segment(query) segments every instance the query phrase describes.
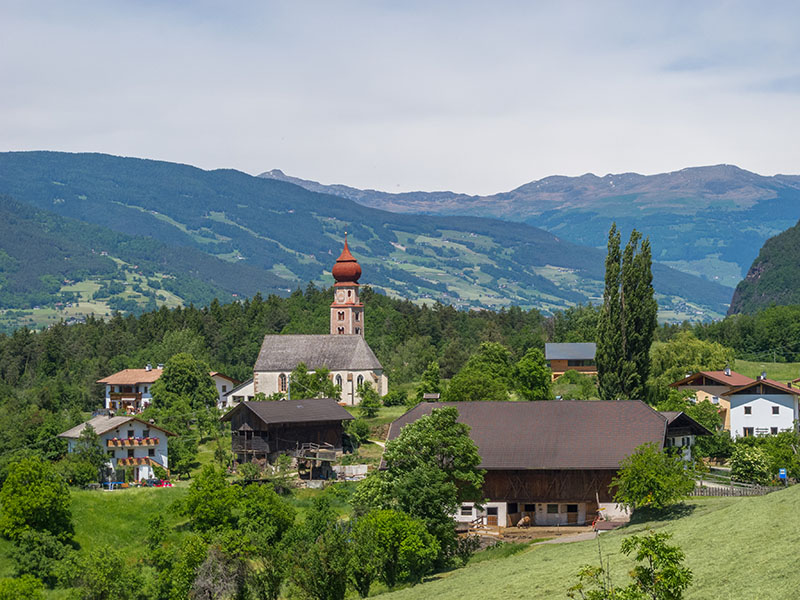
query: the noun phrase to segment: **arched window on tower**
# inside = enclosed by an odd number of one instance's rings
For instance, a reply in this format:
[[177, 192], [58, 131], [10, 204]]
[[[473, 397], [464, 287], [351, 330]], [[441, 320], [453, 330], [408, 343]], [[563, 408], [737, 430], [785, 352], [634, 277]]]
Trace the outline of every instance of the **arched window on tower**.
[[354, 333], [357, 335], [358, 335], [362, 332], [361, 331], [359, 327], [355, 327]]
[[337, 387], [342, 388], [343, 382], [341, 375], [336, 375], [335, 380], [335, 384]]
[[344, 311], [338, 311], [337, 316], [338, 320], [342, 321], [343, 320], [345, 319], [345, 315]]
[[278, 380], [279, 386], [279, 392], [286, 392], [288, 389], [288, 380], [286, 374], [281, 373], [279, 376]]
[[364, 379], [363, 375], [359, 375], [357, 378], [357, 386], [361, 386], [363, 384], [364, 380]]
[[359, 312], [355, 312], [354, 315], [354, 319], [356, 322], [360, 321], [360, 314]]
[[347, 295], [349, 299], [352, 295], [352, 290], [348, 290]]
[[341, 326], [337, 328], [337, 333], [340, 334], [344, 334], [345, 332], [344, 327], [341, 327]]

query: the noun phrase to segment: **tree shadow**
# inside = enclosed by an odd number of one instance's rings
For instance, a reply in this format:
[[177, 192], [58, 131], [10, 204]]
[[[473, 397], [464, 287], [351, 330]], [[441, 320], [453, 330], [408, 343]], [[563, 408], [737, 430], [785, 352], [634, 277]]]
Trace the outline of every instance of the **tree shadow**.
[[657, 509], [646, 507], [636, 509], [631, 518], [629, 525], [635, 525], [649, 522], [670, 521], [690, 516], [697, 508], [697, 504], [688, 504], [683, 502], [661, 509]]

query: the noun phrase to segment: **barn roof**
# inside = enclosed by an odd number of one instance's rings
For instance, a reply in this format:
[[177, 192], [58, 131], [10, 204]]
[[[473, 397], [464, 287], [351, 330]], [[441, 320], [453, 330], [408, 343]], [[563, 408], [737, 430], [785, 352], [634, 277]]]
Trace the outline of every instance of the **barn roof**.
[[116, 416], [98, 415], [86, 422], [80, 424], [60, 434], [57, 437], [75, 439], [79, 438], [81, 434], [87, 425], [91, 425], [98, 435], [102, 435], [125, 425], [132, 421], [136, 421], [145, 424], [151, 429], [155, 429], [163, 432], [167, 435], [173, 436], [174, 434], [155, 425], [132, 416]]
[[393, 422], [387, 439], [392, 440], [398, 436], [402, 427], [442, 406], [453, 406], [459, 410], [458, 421], [471, 426], [470, 436], [477, 445], [482, 459], [481, 467], [488, 470], [513, 469], [617, 469], [621, 460], [628, 456], [641, 444], [652, 442], [661, 448], [664, 442], [667, 421], [665, 417], [640, 401], [543, 401], [539, 402], [503, 402], [421, 403]]
[[545, 358], [548, 360], [594, 360], [596, 353], [596, 343], [547, 343], [545, 346]]
[[220, 420], [229, 421], [239, 411], [249, 410], [259, 419], [266, 424], [327, 421], [353, 420], [353, 416], [335, 400], [330, 398], [317, 398], [286, 401], [252, 401], [242, 402], [225, 414]]
[[702, 380], [704, 377], [722, 385], [733, 387], [746, 385], [755, 382], [754, 379], [731, 370], [728, 375], [724, 370], [718, 371], [701, 371], [693, 373], [678, 381], [671, 383], [669, 387], [675, 387], [684, 386], [689, 387], [702, 385]]
[[312, 371], [326, 366], [329, 370], [379, 370], [383, 367], [362, 336], [358, 335], [266, 335], [254, 367], [255, 372], [272, 371], [291, 371], [302, 362]]

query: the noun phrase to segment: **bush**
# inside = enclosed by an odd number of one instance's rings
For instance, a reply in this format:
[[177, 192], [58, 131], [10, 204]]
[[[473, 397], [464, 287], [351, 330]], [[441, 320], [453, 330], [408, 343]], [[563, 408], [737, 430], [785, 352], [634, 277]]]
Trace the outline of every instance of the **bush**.
[[356, 448], [367, 441], [370, 433], [370, 428], [366, 421], [360, 418], [348, 422], [346, 428], [346, 432], [354, 444], [354, 448]]
[[761, 448], [754, 446], [748, 446], [741, 444], [737, 444], [732, 454], [730, 462], [731, 468], [731, 479], [737, 481], [765, 485], [769, 483], [771, 478], [767, 455]]
[[0, 578], [0, 600], [44, 600], [44, 587], [41, 581], [29, 575], [15, 578]]
[[399, 406], [403, 406], [407, 403], [408, 399], [408, 394], [404, 391], [398, 388], [389, 391], [383, 398], [383, 405], [387, 407]]
[[253, 480], [261, 477], [261, 468], [257, 463], [253, 462], [246, 462], [239, 465], [237, 469], [238, 474], [241, 479], [248, 480]]
[[686, 469], [683, 460], [659, 450], [654, 443], [647, 443], [638, 447], [635, 452], [621, 462], [618, 476], [612, 480], [612, 486], [617, 488], [614, 501], [628, 508], [648, 507], [662, 509], [683, 499], [694, 489], [694, 481]]

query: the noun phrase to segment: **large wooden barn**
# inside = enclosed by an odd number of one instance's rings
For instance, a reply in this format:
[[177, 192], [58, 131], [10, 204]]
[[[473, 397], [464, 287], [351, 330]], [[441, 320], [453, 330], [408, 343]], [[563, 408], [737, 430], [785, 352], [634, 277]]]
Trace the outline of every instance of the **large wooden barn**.
[[332, 398], [284, 401], [242, 402], [223, 416], [221, 420], [230, 421], [232, 433], [232, 451], [239, 463], [260, 459], [273, 459], [277, 454], [288, 453], [297, 456], [301, 450], [328, 450], [335, 453], [342, 451], [343, 437], [343, 422], [355, 418]]
[[619, 515], [610, 486], [621, 461], [642, 444], [651, 442], [663, 449], [666, 439], [674, 437], [669, 430], [670, 420], [685, 428], [686, 420], [669, 419], [640, 401], [553, 401], [549, 402], [505, 402], [421, 403], [392, 423], [388, 437], [389, 441], [398, 436], [402, 427], [443, 406], [453, 406], [459, 410], [459, 421], [471, 426], [470, 436], [477, 445], [482, 459], [481, 468], [485, 469], [484, 497], [488, 500], [481, 512], [471, 503], [465, 503], [456, 518], [460, 522], [471, 522], [480, 519], [488, 525], [511, 526], [527, 515], [537, 525], [582, 524], [592, 520], [598, 509], [603, 509], [610, 516]]

